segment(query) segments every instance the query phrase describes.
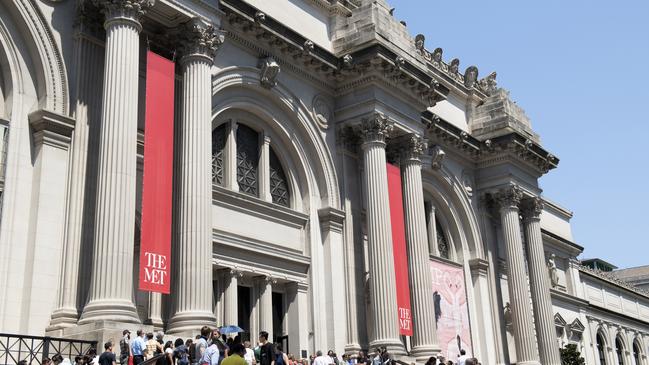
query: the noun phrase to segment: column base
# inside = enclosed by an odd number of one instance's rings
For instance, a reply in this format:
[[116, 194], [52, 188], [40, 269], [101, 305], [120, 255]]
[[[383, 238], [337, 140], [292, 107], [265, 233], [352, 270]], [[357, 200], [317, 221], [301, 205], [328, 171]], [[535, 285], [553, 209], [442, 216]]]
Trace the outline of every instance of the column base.
[[442, 350], [433, 346], [414, 346], [410, 352], [410, 356], [414, 357], [417, 362], [421, 362], [425, 363], [429, 358], [436, 355]]
[[517, 362], [516, 365], [541, 365], [540, 361], [533, 360], [531, 361], [525, 361]]
[[345, 346], [344, 348], [345, 354], [352, 356], [350, 355], [357, 355], [359, 351], [363, 350], [362, 349], [359, 343], [351, 343], [346, 345]]
[[407, 354], [407, 353], [403, 344], [399, 339], [381, 339], [377, 340], [370, 341], [369, 348], [369, 353], [373, 352], [375, 348], [381, 347], [385, 347], [389, 353], [395, 356], [403, 356]]
[[117, 344], [122, 337], [123, 330], [128, 329], [134, 335], [137, 330], [141, 329], [146, 333], [154, 331], [153, 327], [149, 325], [134, 324], [130, 322], [125, 322], [104, 320], [100, 320], [89, 323], [81, 324], [60, 330], [57, 336], [64, 338], [84, 340], [97, 341], [98, 351], [102, 351], [104, 342], [111, 341]]
[[154, 332], [162, 331], [164, 326], [163, 320], [160, 318], [148, 318], [144, 323], [144, 324], [153, 326]]
[[216, 327], [216, 317], [212, 312], [200, 311], [187, 311], [185, 312], [175, 313], [170, 320], [168, 325], [167, 334], [179, 335], [180, 334], [195, 334], [199, 333], [201, 327], [205, 326]]
[[136, 324], [142, 324], [135, 306], [131, 301], [121, 300], [94, 300], [86, 304], [80, 319], [79, 320], [79, 325], [87, 324], [99, 321], [109, 321]]
[[67, 328], [76, 326], [78, 322], [79, 316], [78, 310], [75, 308], [58, 308], [52, 313], [49, 326], [44, 330], [48, 333], [55, 333], [60, 330]]

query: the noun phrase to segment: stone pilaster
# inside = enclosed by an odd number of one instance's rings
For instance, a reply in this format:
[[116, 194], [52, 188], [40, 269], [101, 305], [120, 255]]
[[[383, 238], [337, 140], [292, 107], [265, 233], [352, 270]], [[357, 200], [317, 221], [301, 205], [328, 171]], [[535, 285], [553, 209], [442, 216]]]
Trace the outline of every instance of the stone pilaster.
[[98, 127], [98, 119], [93, 117], [98, 115], [102, 96], [96, 92], [98, 86], [101, 86], [101, 73], [103, 69], [103, 49], [80, 31], [75, 40], [75, 47], [74, 60], [78, 74], [76, 85], [76, 102], [74, 114], [77, 121], [73, 132], [70, 161], [70, 178], [66, 206], [63, 243], [64, 253], [60, 276], [61, 280], [57, 300], [57, 305], [52, 314], [48, 332], [76, 325], [79, 317], [78, 304], [79, 282], [79, 266], [81, 259], [81, 251], [83, 222], [93, 216], [84, 211], [84, 205], [86, 190], [86, 183], [89, 130]]
[[104, 76], [98, 169], [98, 177], [93, 260], [89, 297], [79, 323], [89, 323], [100, 320], [140, 323], [133, 299], [133, 256], [136, 192], [136, 161], [139, 65], [139, 34], [142, 29], [139, 19], [147, 8], [154, 3], [150, 0], [101, 0], [96, 2], [101, 5], [106, 16], [104, 26], [106, 31]]
[[384, 346], [393, 354], [397, 355], [405, 353], [403, 346], [400, 339], [396, 298], [396, 282], [394, 270], [389, 270], [393, 265], [392, 236], [388, 195], [386, 159], [386, 138], [392, 129], [392, 125], [384, 115], [376, 115], [362, 120], [362, 150], [364, 165], [363, 179], [365, 190], [368, 244], [369, 248], [369, 282], [372, 312], [369, 322], [371, 327], [370, 348]]
[[519, 205], [523, 195], [518, 186], [512, 185], [501, 190], [496, 197], [499, 204], [499, 208], [508, 269], [507, 278], [512, 317], [513, 335], [515, 341], [517, 353], [517, 364], [540, 365], [533, 324], [533, 314], [528, 293], [528, 284], [519, 219]]
[[269, 336], [268, 339], [271, 343], [274, 341], [272, 311], [272, 286], [276, 284], [276, 280], [268, 275], [263, 277], [260, 277], [258, 282], [259, 288], [259, 330], [268, 332]]
[[400, 154], [400, 162], [403, 190], [403, 197], [408, 258], [408, 266], [410, 281], [410, 290], [413, 324], [413, 331], [411, 355], [419, 361], [423, 362], [440, 351], [437, 341], [435, 318], [434, 311], [430, 308], [434, 308], [432, 278], [430, 272], [429, 249], [425, 218], [425, 213], [421, 169], [421, 155], [426, 148], [426, 143], [420, 137], [413, 134], [409, 136], [402, 142]]
[[223, 300], [224, 298], [224, 314], [223, 325], [238, 325], [238, 284], [243, 275], [241, 271], [234, 269], [225, 269], [221, 277], [224, 287]]
[[194, 19], [187, 24], [183, 32], [185, 36], [180, 63], [183, 82], [182, 93], [181, 117], [177, 150], [174, 219], [174, 254], [177, 269], [173, 286], [174, 294], [173, 313], [170, 322], [168, 332], [173, 333], [196, 330], [204, 325], [216, 323], [212, 307], [212, 222], [211, 218], [212, 204], [211, 148], [211, 68], [216, 50], [222, 42], [222, 36], [218, 34], [215, 28], [199, 19]]
[[550, 283], [542, 238], [540, 216], [544, 205], [540, 198], [531, 198], [523, 201], [521, 210], [523, 218], [525, 235], [527, 241], [528, 257], [528, 265], [530, 280], [530, 286], [534, 311], [537, 338], [541, 363], [549, 365], [557, 365], [561, 364], [556, 338], [556, 334], [550, 289]]

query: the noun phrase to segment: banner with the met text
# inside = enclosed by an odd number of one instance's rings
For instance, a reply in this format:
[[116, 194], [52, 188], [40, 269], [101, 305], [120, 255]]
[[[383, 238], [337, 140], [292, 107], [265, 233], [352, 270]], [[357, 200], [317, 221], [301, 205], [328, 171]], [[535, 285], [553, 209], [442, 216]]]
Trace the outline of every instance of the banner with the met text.
[[433, 284], [435, 313], [437, 328], [437, 338], [443, 354], [448, 359], [456, 359], [461, 349], [465, 350], [468, 355], [472, 354], [468, 308], [465, 286], [465, 280], [463, 267], [435, 260], [430, 260], [430, 270]]
[[401, 181], [400, 168], [391, 164], [387, 164], [387, 170], [392, 236], [394, 260], [394, 267], [396, 280], [398, 316], [399, 320], [400, 334], [407, 336], [412, 336], [412, 320], [410, 300], [408, 264], [406, 243], [404, 213], [403, 208], [402, 185]]
[[174, 62], [149, 51], [147, 55], [144, 159], [141, 234], [139, 285], [140, 290], [170, 294], [171, 240], [172, 212], [173, 148], [174, 100]]

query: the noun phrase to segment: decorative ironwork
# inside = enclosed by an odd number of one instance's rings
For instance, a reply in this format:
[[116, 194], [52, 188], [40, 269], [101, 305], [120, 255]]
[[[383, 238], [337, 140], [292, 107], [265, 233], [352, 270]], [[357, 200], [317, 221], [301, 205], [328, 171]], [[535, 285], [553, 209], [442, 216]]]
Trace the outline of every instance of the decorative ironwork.
[[445, 235], [441, 226], [438, 220], [437, 219], [435, 223], [436, 225], [436, 232], [437, 244], [440, 257], [442, 257], [448, 259], [449, 257], [449, 245]]
[[270, 183], [270, 191], [273, 203], [274, 203], [288, 207], [290, 206], [290, 198], [289, 194], [288, 181], [287, 179], [280, 161], [271, 147], [269, 153]]
[[226, 138], [226, 131], [225, 124], [223, 124], [213, 130], [212, 135], [212, 181], [219, 185], [223, 185], [224, 173], [224, 154]]
[[50, 357], [60, 353], [64, 358], [68, 358], [72, 360], [77, 356], [82, 356], [86, 354], [90, 348], [96, 348], [97, 342], [93, 341], [75, 340], [51, 337], [45, 337], [0, 333], [0, 364], [15, 364], [22, 360], [26, 360], [28, 364], [38, 365], [42, 364], [43, 358]]
[[237, 130], [237, 179], [240, 193], [241, 192], [255, 196], [258, 196], [258, 172], [259, 150], [259, 137], [258, 133], [249, 127], [242, 125], [238, 125]]

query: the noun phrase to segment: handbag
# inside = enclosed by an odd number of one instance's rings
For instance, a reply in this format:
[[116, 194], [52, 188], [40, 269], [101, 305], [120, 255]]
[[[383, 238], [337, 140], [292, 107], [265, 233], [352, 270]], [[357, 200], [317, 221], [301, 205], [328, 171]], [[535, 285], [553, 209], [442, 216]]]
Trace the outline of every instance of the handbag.
[[128, 365], [132, 365], [134, 364], [133, 357], [132, 355], [129, 355], [128, 359], [127, 363], [128, 361]]

